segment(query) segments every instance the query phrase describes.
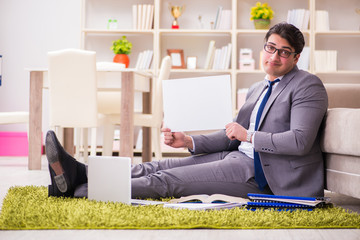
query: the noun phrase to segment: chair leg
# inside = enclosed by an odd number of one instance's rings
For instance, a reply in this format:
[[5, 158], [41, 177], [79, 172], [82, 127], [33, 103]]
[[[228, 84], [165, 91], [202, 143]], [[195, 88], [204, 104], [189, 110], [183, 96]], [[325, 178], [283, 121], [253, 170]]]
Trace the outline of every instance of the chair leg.
[[54, 126], [52, 130], [54, 131], [59, 141], [63, 146], [64, 144], [64, 128], [63, 128], [59, 126]]
[[102, 155], [105, 156], [112, 156], [113, 148], [114, 133], [115, 129], [115, 125], [110, 123], [106, 123], [102, 126], [104, 126], [103, 138], [103, 142]]
[[88, 162], [88, 136], [89, 128], [83, 128], [83, 132], [82, 137], [83, 135], [82, 139], [83, 139], [81, 146], [82, 144], [83, 150], [83, 162], [86, 163]]
[[78, 128], [74, 129], [74, 131], [76, 144], [75, 142], [76, 149], [75, 147], [75, 154], [74, 158], [79, 161], [80, 159], [80, 149], [81, 143], [82, 129]]
[[96, 142], [97, 138], [97, 128], [93, 127], [95, 128], [91, 128], [91, 148], [90, 155], [92, 156], [96, 156], [97, 140]]
[[161, 132], [159, 128], [151, 128], [152, 139], [153, 147], [155, 154], [155, 158], [156, 160], [160, 160], [162, 159], [161, 142]]

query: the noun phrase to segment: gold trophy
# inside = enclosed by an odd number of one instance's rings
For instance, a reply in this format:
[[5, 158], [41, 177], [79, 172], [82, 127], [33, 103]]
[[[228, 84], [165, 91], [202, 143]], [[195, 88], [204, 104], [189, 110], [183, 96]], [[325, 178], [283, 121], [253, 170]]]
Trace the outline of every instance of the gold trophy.
[[181, 15], [185, 9], [185, 6], [171, 6], [171, 3], [169, 3], [169, 10], [170, 10], [173, 17], [174, 17], [174, 21], [172, 23], [172, 29], [178, 29], [179, 27], [177, 20], [177, 18], [181, 16]]

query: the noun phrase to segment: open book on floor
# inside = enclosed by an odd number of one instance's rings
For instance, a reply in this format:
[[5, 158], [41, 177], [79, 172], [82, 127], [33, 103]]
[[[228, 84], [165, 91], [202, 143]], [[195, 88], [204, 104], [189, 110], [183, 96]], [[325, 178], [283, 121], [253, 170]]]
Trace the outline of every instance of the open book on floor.
[[248, 199], [221, 194], [206, 195], [205, 194], [201, 195], [192, 195], [170, 200], [168, 204], [164, 204], [164, 208], [165, 207], [177, 209], [203, 210], [210, 210], [231, 209], [237, 207], [241, 207], [247, 205]]
[[203, 194], [201, 195], [195, 195], [185, 196], [177, 199], [173, 199], [168, 202], [171, 203], [182, 203], [191, 202], [210, 203], [241, 203], [246, 204], [249, 200], [244, 198], [231, 196], [222, 194], [218, 194], [208, 195]]

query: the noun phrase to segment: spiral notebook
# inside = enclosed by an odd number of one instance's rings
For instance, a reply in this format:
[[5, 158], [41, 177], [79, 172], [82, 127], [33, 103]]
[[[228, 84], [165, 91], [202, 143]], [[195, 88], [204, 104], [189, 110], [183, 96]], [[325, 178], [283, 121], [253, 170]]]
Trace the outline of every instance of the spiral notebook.
[[253, 194], [249, 193], [248, 196], [251, 201], [247, 203], [247, 208], [253, 209], [260, 208], [274, 208], [287, 210], [298, 209], [305, 209], [310, 211], [315, 208], [327, 206], [331, 205], [330, 202], [330, 198], [319, 197], [307, 197], [285, 196], [275, 195], [257, 194]]

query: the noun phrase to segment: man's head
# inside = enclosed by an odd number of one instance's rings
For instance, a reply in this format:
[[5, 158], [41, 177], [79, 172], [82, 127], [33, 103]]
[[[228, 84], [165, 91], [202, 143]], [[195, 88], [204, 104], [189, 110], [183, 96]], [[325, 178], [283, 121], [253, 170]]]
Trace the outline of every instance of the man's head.
[[297, 63], [301, 53], [305, 44], [303, 35], [299, 29], [292, 25], [287, 23], [280, 23], [273, 26], [268, 32], [265, 37], [265, 43], [263, 53], [263, 58], [262, 62], [266, 73], [268, 74], [271, 80], [290, 72]]

